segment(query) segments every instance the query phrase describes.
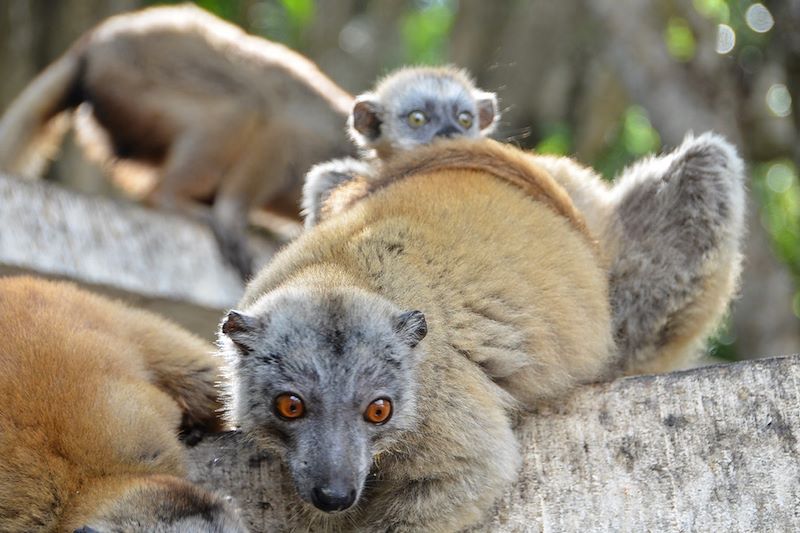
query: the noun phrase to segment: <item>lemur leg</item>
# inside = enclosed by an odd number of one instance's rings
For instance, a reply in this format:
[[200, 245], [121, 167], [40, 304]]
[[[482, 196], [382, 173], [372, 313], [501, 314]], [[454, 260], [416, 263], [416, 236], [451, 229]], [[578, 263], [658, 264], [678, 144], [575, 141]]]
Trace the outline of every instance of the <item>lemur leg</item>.
[[373, 171], [368, 163], [352, 158], [341, 158], [316, 165], [307, 172], [304, 184], [301, 205], [305, 228], [310, 229], [319, 223], [323, 217], [323, 207], [332, 190], [344, 183], [352, 180], [357, 176], [366, 176]]
[[[241, 217], [241, 232], [231, 237], [220, 229], [219, 224], [215, 224], [218, 198], [221, 190], [227, 187], [231, 177], [240, 174], [239, 168], [247, 166], [253, 157], [257, 157], [261, 148], [255, 143], [261, 132], [262, 122], [257, 115], [245, 116], [240, 110], [224, 108], [209, 113], [205, 127], [187, 128], [187, 132], [177, 140], [171, 148], [161, 180], [148, 198], [149, 203], [181, 213], [210, 225], [219, 244], [223, 257], [241, 272], [242, 254], [238, 249], [233, 253], [229, 242], [243, 240], [247, 221], [247, 208], [252, 204], [248, 201], [241, 209], [236, 209], [236, 214]], [[208, 198], [214, 196], [214, 208], [210, 210], [197, 202], [197, 198]], [[257, 180], [251, 175], [249, 179]]]
[[610, 193], [614, 219], [609, 231], [618, 248], [610, 268], [610, 296], [615, 337], [620, 352], [619, 369], [628, 374], [671, 370], [691, 358], [723, 315], [734, 290], [741, 266], [741, 244], [744, 232], [745, 199], [743, 165], [733, 146], [719, 136], [708, 133], [696, 138], [689, 136], [674, 152], [646, 160], [625, 171]]

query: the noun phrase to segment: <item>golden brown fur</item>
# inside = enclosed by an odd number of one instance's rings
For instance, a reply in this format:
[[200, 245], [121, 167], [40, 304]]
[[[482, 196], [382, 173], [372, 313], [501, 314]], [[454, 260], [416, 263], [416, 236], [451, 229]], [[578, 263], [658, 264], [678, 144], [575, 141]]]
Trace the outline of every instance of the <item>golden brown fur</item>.
[[[644, 159], [624, 171], [611, 186], [595, 172], [569, 158], [519, 152], [493, 143], [476, 144], [474, 160], [460, 161], [458, 151], [420, 149], [390, 160], [379, 181], [359, 178], [338, 185], [327, 195], [320, 211], [323, 219], [328, 219], [414, 172], [447, 167], [480, 169], [518, 186], [533, 198], [540, 199], [571, 220], [594, 243], [599, 262], [607, 269], [615, 339], [619, 352], [615, 366], [618, 373], [631, 374], [668, 371], [690, 365], [723, 315], [735, 292], [740, 270], [744, 212], [743, 165], [734, 148], [719, 136], [709, 133], [696, 137], [689, 135], [679, 148], [663, 155]], [[510, 160], [509, 166], [496, 166], [497, 158]], [[547, 195], [560, 199], [558, 203], [548, 202]]]
[[[218, 414], [218, 395], [215, 383], [219, 378], [219, 366], [210, 345], [158, 316], [83, 291], [70, 284], [27, 277], [0, 278], [0, 333], [3, 339], [0, 368], [0, 531], [66, 531], [100, 522], [110, 513], [130, 514], [145, 524], [152, 507], [176, 501], [201, 502], [222, 507], [217, 497], [202, 493], [184, 480], [184, 459], [177, 433], [183, 417], [184, 428], [223, 429]], [[142, 497], [141, 492], [153, 494], [152, 498]]]
[[421, 147], [413, 151], [397, 154], [385, 162], [378, 179], [372, 180], [357, 178], [351, 183], [346, 183], [331, 192], [323, 207], [326, 218], [337, 212], [345, 210], [360, 200], [397, 181], [412, 175], [432, 173], [441, 170], [454, 170], [477, 171], [497, 177], [519, 188], [534, 199], [546, 205], [562, 216], [570, 220], [581, 233], [589, 236], [583, 216], [574, 205], [566, 192], [537, 161], [517, 149], [497, 142], [468, 139], [460, 139], [429, 148]]
[[[35, 145], [55, 116], [84, 102], [90, 104], [94, 121], [99, 125], [118, 161], [131, 161], [154, 166], [160, 175], [148, 199], [158, 205], [198, 212], [195, 202], [213, 201], [212, 223], [225, 255], [246, 275], [251, 261], [243, 242], [247, 208], [267, 206], [298, 219], [303, 175], [314, 163], [353, 152], [344, 129], [353, 99], [306, 58], [281, 45], [253, 36], [190, 4], [176, 7], [158, 7], [113, 17], [86, 33], [64, 56], [45, 70], [13, 103], [0, 122], [0, 170], [23, 173], [32, 156], [42, 155]], [[131, 167], [117, 164], [115, 171]]]
[[[263, 312], [267, 303], [285, 295], [307, 294], [324, 302], [329, 295], [372, 293], [399, 308], [423, 311], [429, 332], [419, 346], [423, 353], [415, 382], [417, 407], [418, 427], [379, 457], [375, 488], [365, 487], [364, 501], [351, 513], [331, 516], [322, 523], [341, 530], [454, 531], [476, 522], [515, 477], [520, 462], [511, 422], [518, 408], [530, 408], [543, 398], [557, 399], [578, 384], [602, 379], [614, 356], [611, 332], [606, 277], [576, 214], [563, 190], [515, 150], [485, 140], [441, 142], [415, 151], [403, 165], [387, 166], [383, 187], [306, 233], [275, 258], [251, 283], [237, 309], [268, 323], [281, 308]], [[259, 391], [255, 377], [246, 372], [258, 362], [244, 354], [234, 381], [232, 410], [244, 427], [258, 434], [259, 414], [245, 408]], [[296, 325], [314, 317], [300, 315], [280, 318]]]

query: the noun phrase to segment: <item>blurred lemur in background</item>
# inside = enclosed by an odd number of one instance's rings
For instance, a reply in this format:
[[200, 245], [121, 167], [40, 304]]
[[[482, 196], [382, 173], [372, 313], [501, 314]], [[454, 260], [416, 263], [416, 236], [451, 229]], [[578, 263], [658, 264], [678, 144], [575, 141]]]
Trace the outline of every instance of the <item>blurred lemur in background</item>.
[[19, 95], [0, 120], [0, 170], [19, 175], [38, 175], [47, 157], [54, 151], [72, 113], [80, 104], [89, 104], [92, 128], [78, 127], [79, 132], [101, 133], [97, 143], [117, 182], [142, 184], [141, 173], [125, 179], [132, 166], [116, 164], [130, 162], [156, 170], [155, 184], [145, 196], [149, 203], [195, 216], [210, 223], [224, 257], [247, 279], [252, 271], [252, 257], [246, 243], [247, 214], [253, 208], [262, 207], [298, 219], [303, 176], [314, 163], [356, 153], [343, 128], [354, 99], [319, 70], [313, 62], [286, 47], [245, 33], [237, 27], [189, 4], [176, 7], [158, 7], [113, 17], [83, 35], [63, 56], [52, 64]]
[[479, 90], [465, 71], [451, 67], [407, 67], [389, 74], [379, 82], [374, 90], [357, 96], [348, 124], [351, 137], [363, 149], [363, 159], [345, 158], [318, 164], [309, 171], [303, 191], [302, 205], [306, 228], [313, 227], [324, 218], [338, 211], [335, 200], [329, 194], [345, 182], [355, 188], [362, 187], [377, 175], [381, 163], [401, 152], [430, 143], [439, 138], [461, 137], [476, 138], [491, 134], [499, 118], [496, 94]]

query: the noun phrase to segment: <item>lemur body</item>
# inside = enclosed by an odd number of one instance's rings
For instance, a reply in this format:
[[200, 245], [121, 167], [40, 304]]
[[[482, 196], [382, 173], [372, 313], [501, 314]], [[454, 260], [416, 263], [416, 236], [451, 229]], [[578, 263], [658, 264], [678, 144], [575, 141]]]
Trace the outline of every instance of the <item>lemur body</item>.
[[[661, 372], [682, 368], [691, 363], [701, 350], [706, 339], [721, 319], [736, 289], [742, 262], [741, 247], [744, 234], [745, 200], [743, 163], [732, 146], [719, 136], [709, 133], [696, 137], [690, 136], [673, 152], [644, 159], [627, 169], [610, 185], [591, 170], [566, 157], [529, 154], [531, 162], [549, 173], [565, 190], [585, 221], [592, 236], [596, 241], [609, 277], [610, 303], [618, 353], [617, 369], [626, 374]], [[335, 213], [342, 212], [390, 184], [393, 176], [384, 179], [358, 183], [341, 183], [328, 194], [319, 210], [324, 219]]]
[[[246, 278], [249, 274], [252, 260], [243, 240], [249, 208], [265, 206], [297, 218], [304, 174], [314, 163], [355, 153], [343, 127], [354, 100], [305, 57], [281, 45], [248, 34], [201, 9], [188, 5], [173, 7], [158, 7], [113, 17], [88, 32], [31, 84], [6, 111], [0, 122], [0, 169], [13, 173], [25, 173], [28, 165], [47, 152], [40, 141], [54, 141], [47, 133], [58, 128], [57, 117], [83, 103], [90, 104], [93, 119], [109, 139], [114, 162], [132, 161], [156, 167], [159, 175], [147, 199], [155, 204], [209, 217], [207, 211], [198, 208], [198, 202], [212, 202], [210, 222], [224, 254]], [[130, 169], [130, 165], [113, 165], [115, 175]]]
[[406, 67], [391, 73], [381, 80], [374, 90], [357, 97], [348, 124], [350, 135], [363, 151], [363, 159], [345, 158], [318, 164], [306, 176], [302, 204], [306, 228], [313, 227], [320, 220], [336, 212], [336, 200], [329, 199], [330, 193], [344, 183], [351, 182], [350, 187], [361, 187], [380, 173], [380, 164], [397, 154], [442, 138], [458, 137], [477, 138], [491, 133], [499, 119], [496, 95], [478, 89], [465, 71], [450, 67]]
[[70, 284], [25, 277], [0, 278], [0, 328], [5, 346], [0, 353], [0, 514], [0, 532], [41, 531], [79, 531], [228, 532], [245, 531], [234, 511], [218, 496], [205, 492], [185, 480], [183, 450], [177, 436], [182, 420], [184, 429], [220, 430], [218, 392], [214, 384], [220, 378], [219, 363], [208, 344], [162, 318], [83, 291]]
[[[453, 140], [419, 148], [384, 163], [380, 176], [388, 185], [307, 233], [284, 250], [249, 286], [241, 303], [222, 324], [221, 347], [232, 363], [231, 414], [246, 433], [281, 455], [303, 504], [296, 526], [365, 531], [454, 531], [475, 523], [515, 478], [520, 461], [512, 419], [544, 398], [556, 398], [580, 383], [595, 381], [604, 377], [614, 358], [605, 273], [590, 237], [564, 191], [519, 151], [490, 141]], [[372, 417], [376, 400], [390, 401], [390, 418], [376, 425]], [[342, 511], [320, 517], [320, 511]]]

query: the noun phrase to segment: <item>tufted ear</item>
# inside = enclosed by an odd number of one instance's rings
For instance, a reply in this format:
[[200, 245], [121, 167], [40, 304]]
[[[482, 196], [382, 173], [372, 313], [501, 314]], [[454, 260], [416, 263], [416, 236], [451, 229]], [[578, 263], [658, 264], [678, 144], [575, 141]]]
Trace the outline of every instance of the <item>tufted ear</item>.
[[415, 310], [402, 313], [396, 317], [394, 329], [405, 343], [411, 347], [416, 347], [422, 339], [426, 336], [428, 331], [425, 317], [422, 312]]
[[478, 114], [479, 129], [484, 133], [489, 133], [493, 128], [498, 118], [498, 106], [496, 94], [477, 90], [475, 95]]
[[231, 310], [224, 319], [221, 326], [221, 332], [231, 340], [243, 354], [251, 352], [255, 338], [255, 334], [261, 329], [261, 323], [258, 318], [235, 310]]
[[368, 93], [357, 98], [352, 111], [351, 120], [351, 127], [368, 141], [375, 141], [380, 135], [380, 126], [382, 122], [381, 116], [383, 111], [382, 107], [376, 99]]

